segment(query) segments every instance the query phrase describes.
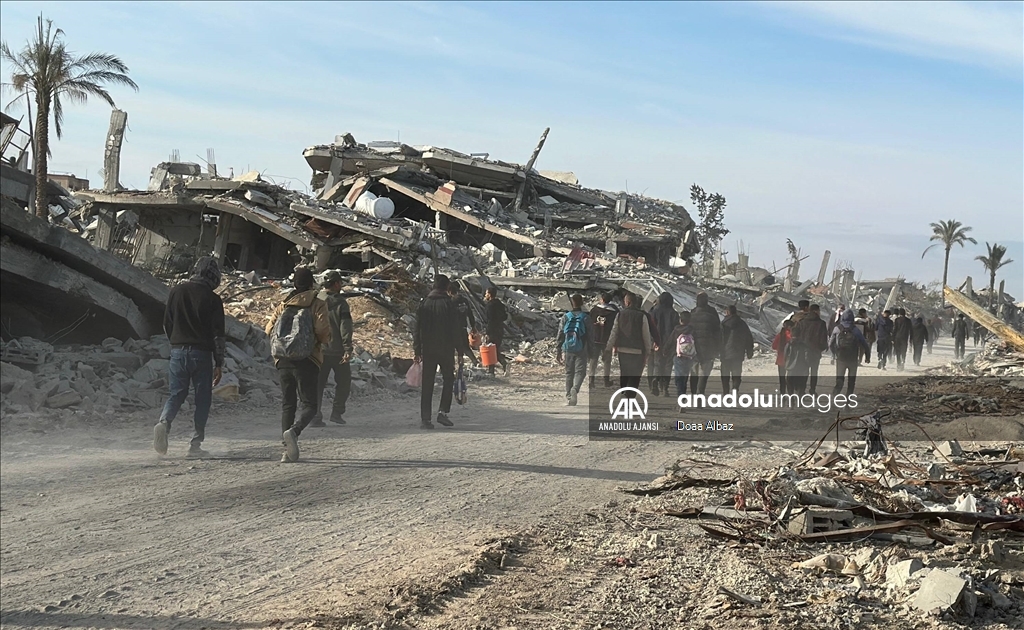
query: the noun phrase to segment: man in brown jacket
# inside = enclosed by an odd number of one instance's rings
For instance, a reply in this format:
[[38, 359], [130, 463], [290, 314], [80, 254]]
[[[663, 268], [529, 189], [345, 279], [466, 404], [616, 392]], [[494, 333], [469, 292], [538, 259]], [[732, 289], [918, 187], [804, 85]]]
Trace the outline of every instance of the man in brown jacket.
[[[286, 450], [280, 462], [295, 462], [300, 458], [297, 440], [301, 432], [310, 422], [318, 411], [318, 383], [320, 367], [323, 363], [323, 348], [330, 344], [332, 337], [327, 306], [325, 302], [317, 297], [318, 292], [313, 288], [314, 280], [312, 272], [307, 268], [295, 268], [293, 276], [294, 289], [275, 310], [266, 328], [267, 335], [271, 335], [275, 364], [278, 370], [282, 392], [282, 420], [283, 440]], [[276, 325], [285, 313], [287, 308], [295, 321], [302, 318], [304, 309], [311, 309], [313, 339], [312, 350], [304, 357], [279, 357], [274, 336]], [[296, 410], [301, 404], [301, 412], [296, 422]]]

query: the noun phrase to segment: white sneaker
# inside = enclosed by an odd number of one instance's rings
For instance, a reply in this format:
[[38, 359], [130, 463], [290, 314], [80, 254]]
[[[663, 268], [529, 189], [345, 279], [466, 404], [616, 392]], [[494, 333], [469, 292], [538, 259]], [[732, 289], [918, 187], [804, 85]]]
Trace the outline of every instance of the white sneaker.
[[287, 453], [283, 453], [280, 462], [283, 463], [291, 463], [292, 461], [289, 457]]
[[299, 449], [297, 443], [297, 438], [293, 430], [289, 429], [288, 431], [283, 432], [283, 438], [286, 448], [286, 455], [290, 461], [295, 462], [299, 460]]
[[167, 424], [159, 421], [154, 428], [154, 436], [153, 447], [156, 452], [161, 455], [166, 455], [168, 448]]

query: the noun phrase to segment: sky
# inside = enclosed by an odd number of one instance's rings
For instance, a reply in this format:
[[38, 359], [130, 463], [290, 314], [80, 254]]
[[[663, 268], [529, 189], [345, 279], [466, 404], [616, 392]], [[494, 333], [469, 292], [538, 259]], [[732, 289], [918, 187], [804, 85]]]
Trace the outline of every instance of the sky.
[[[0, 37], [15, 49], [24, 45], [41, 12], [63, 30], [71, 51], [117, 53], [141, 89], [112, 88], [118, 107], [127, 111], [129, 128], [122, 153], [122, 184], [144, 190], [151, 168], [178, 149], [182, 160], [200, 162], [213, 147], [220, 172], [257, 170], [282, 185], [304, 190], [311, 174], [301, 150], [349, 131], [360, 141], [387, 140], [488, 153], [495, 159], [525, 163], [545, 126], [552, 129], [535, 168], [574, 171], [584, 186], [641, 193], [690, 206], [688, 189], [694, 183], [727, 197], [725, 250], [733, 261], [741, 246], [760, 267], [784, 266], [790, 237], [806, 256], [803, 277], [816, 272], [825, 249], [870, 280], [903, 275], [924, 284], [941, 279], [942, 249], [923, 255], [934, 220], [955, 219], [971, 227], [978, 244], [952, 251], [950, 285], [972, 275], [975, 286], [987, 285], [987, 274], [974, 256], [985, 254], [985, 241], [1005, 244], [1014, 263], [999, 271], [1009, 293], [1024, 300], [1024, 3], [1010, 3], [484, 3], [31, 3], [1, 2]], [[110, 108], [100, 100], [65, 108], [65, 136], [52, 146], [51, 171], [72, 172], [98, 185]], [[10, 67], [0, 63], [0, 77], [9, 82]], [[3, 106], [15, 96], [4, 90]]]

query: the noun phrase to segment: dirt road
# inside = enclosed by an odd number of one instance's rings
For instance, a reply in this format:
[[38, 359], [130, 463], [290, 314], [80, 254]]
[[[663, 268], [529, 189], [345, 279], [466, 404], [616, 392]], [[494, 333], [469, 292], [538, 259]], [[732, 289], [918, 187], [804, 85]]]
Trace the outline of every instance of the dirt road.
[[[110, 417], [89, 430], [40, 424], [34, 432], [7, 428], [1, 445], [2, 608], [0, 622], [4, 628], [225, 628], [307, 627], [312, 612], [351, 610], [386, 603], [400, 585], [430, 585], [476, 556], [485, 542], [622, 498], [615, 487], [648, 481], [681, 456], [681, 443], [587, 441], [586, 406], [564, 408], [559, 374], [552, 372], [473, 386], [470, 404], [453, 412], [454, 429], [419, 430], [414, 396], [356, 401], [345, 426], [306, 430], [301, 463], [281, 466], [279, 422], [275, 408], [241, 412], [222, 404], [215, 410], [204, 446], [215, 455], [211, 460], [185, 460], [189, 420], [180, 418], [173, 428], [170, 455], [159, 459], [151, 449], [152, 416]], [[952, 359], [952, 348], [944, 338], [924, 367]], [[831, 374], [825, 359], [822, 374]]]

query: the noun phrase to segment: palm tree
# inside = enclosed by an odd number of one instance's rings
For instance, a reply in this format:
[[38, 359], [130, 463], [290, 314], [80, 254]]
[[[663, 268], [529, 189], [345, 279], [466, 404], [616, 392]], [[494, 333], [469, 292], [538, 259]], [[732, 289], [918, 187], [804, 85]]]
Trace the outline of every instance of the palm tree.
[[[948, 266], [951, 248], [955, 244], [959, 244], [962, 248], [966, 242], [977, 244], [976, 240], [966, 234], [973, 229], [968, 226], [964, 226], [958, 221], [950, 219], [929, 224], [933, 232], [930, 241], [940, 241], [927, 247], [922, 254], [922, 259], [932, 248], [942, 244], [945, 250], [942, 281], [942, 291], [947, 286], [948, 274]], [[944, 293], [942, 301], [944, 307], [945, 305]]]
[[976, 256], [975, 259], [982, 262], [983, 266], [990, 273], [989, 298], [989, 309], [991, 309], [993, 304], [995, 283], [997, 272], [1000, 268], [1013, 262], [1013, 259], [1002, 260], [1007, 251], [1005, 246], [1000, 245], [997, 243], [990, 244], [986, 242], [988, 252], [988, 256]]
[[100, 98], [114, 108], [115, 104], [104, 84], [124, 85], [138, 90], [138, 86], [128, 75], [129, 70], [119, 57], [106, 53], [92, 53], [79, 57], [66, 49], [62, 31], [40, 15], [38, 19], [38, 27], [33, 39], [27, 41], [23, 49], [15, 53], [6, 42], [0, 43], [0, 59], [11, 63], [11, 86], [15, 92], [32, 95], [36, 104], [36, 117], [33, 153], [36, 188], [35, 210], [38, 217], [48, 217], [46, 198], [47, 160], [50, 153], [49, 136], [50, 113], [53, 113], [54, 128], [58, 139], [62, 136], [62, 126], [64, 115], [62, 98], [73, 103], [85, 104], [90, 96]]

